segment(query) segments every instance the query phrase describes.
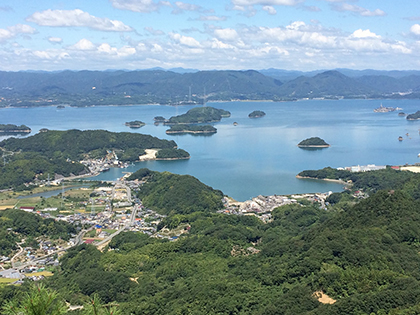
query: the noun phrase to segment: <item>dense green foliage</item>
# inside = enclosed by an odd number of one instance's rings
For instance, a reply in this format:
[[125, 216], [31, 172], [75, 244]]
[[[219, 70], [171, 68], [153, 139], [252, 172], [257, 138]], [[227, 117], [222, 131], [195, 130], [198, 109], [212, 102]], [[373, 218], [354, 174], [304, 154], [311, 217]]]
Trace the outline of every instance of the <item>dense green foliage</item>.
[[139, 192], [139, 196], [145, 206], [164, 214], [174, 213], [182, 214], [186, 214], [194, 212], [209, 212], [219, 210], [223, 208], [222, 200], [223, 196], [222, 192], [211, 188], [202, 183], [197, 179], [188, 175], [179, 175], [166, 172], [162, 173], [141, 169], [134, 173], [128, 178], [129, 180], [142, 179], [147, 179], [147, 183], [142, 186]]
[[145, 125], [147, 125], [142, 121], [136, 120], [134, 121], [126, 122], [125, 125], [131, 128], [139, 128]]
[[413, 183], [406, 186], [406, 189], [412, 192], [416, 191], [415, 182], [417, 175], [408, 171], [400, 171], [389, 168], [383, 170], [363, 172], [353, 172], [345, 170], [339, 170], [329, 167], [319, 170], [306, 170], [299, 173], [298, 176], [320, 179], [333, 179], [347, 181], [351, 181], [353, 189], [364, 189], [372, 191], [377, 191], [383, 189], [394, 189], [400, 187], [409, 182]]
[[87, 173], [86, 167], [77, 162], [70, 162], [61, 157], [48, 158], [39, 153], [29, 152], [17, 153], [6, 158], [6, 164], [2, 163], [0, 165], [0, 189], [6, 189], [10, 188], [21, 189], [25, 189], [24, 184], [31, 182], [36, 178], [41, 179], [46, 179], [49, 173], [53, 179], [54, 174], [59, 174], [64, 176], [77, 175]]
[[260, 110], [256, 110], [252, 112], [247, 116], [250, 118], [258, 118], [262, 117], [266, 115], [266, 113]]
[[191, 109], [184, 114], [176, 116], [174, 116], [169, 119], [168, 124], [191, 124], [204, 123], [215, 122], [219, 121], [224, 117], [229, 117], [231, 113], [222, 109], [218, 109], [211, 107], [196, 107]]
[[[420, 179], [420, 174], [400, 172], [385, 170], [358, 174], [370, 183], [384, 177], [387, 188], [373, 192], [367, 199], [343, 203], [350, 195], [347, 191], [330, 198], [335, 203], [326, 211], [313, 204], [304, 202], [280, 207], [272, 211], [272, 221], [266, 224], [253, 216], [220, 214], [209, 211], [170, 211], [174, 209], [188, 209], [187, 200], [165, 210], [168, 214], [159, 227], [175, 228], [180, 225], [188, 227], [188, 232], [171, 242], [132, 232], [121, 233], [112, 240], [108, 250], [100, 251], [89, 245], [82, 245], [72, 249], [61, 259], [61, 269], [45, 283], [73, 304], [81, 304], [96, 293], [104, 303], [116, 301], [122, 314], [238, 314], [375, 315], [417, 314], [420, 309]], [[166, 191], [176, 191], [184, 199], [195, 198], [186, 191], [177, 191], [177, 183], [185, 185], [196, 194], [204, 187], [194, 190], [196, 183], [189, 177], [141, 169], [131, 178], [144, 179], [148, 182], [141, 187], [143, 202], [149, 197], [166, 199]], [[331, 305], [319, 303], [314, 295], [319, 290], [337, 301]], [[12, 299], [15, 293], [3, 288], [0, 293], [2, 299]]]
[[408, 120], [416, 120], [420, 119], [420, 111], [415, 112], [417, 113], [407, 115], [406, 118]]
[[186, 159], [190, 158], [190, 156], [188, 152], [182, 149], [179, 149], [171, 148], [169, 149], [162, 149], [157, 152], [156, 157], [158, 159]]
[[301, 141], [298, 145], [299, 146], [329, 146], [329, 144], [327, 143], [322, 139], [318, 137], [312, 137]]
[[16, 242], [20, 242], [22, 238], [25, 239], [27, 244], [36, 237], [45, 236], [54, 239], [60, 238], [68, 241], [72, 234], [76, 233], [75, 226], [63, 221], [56, 221], [53, 219], [43, 219], [38, 215], [20, 210], [10, 210], [5, 210], [0, 212], [0, 255], [9, 255], [11, 251], [17, 249]]
[[31, 131], [31, 130], [28, 126], [24, 125], [20, 125], [20, 126], [12, 124], [0, 124], [0, 133], [11, 133], [9, 132], [16, 133], [22, 132], [26, 133]]
[[214, 127], [210, 125], [189, 125], [180, 124], [176, 125], [170, 126], [172, 127], [165, 132], [168, 134], [174, 134], [193, 133], [216, 133], [217, 131], [218, 130]]
[[126, 132], [116, 133], [103, 130], [89, 130], [85, 131], [75, 130], [69, 130], [67, 131], [51, 131], [40, 133], [30, 137], [18, 139], [16, 138], [10, 138], [0, 142], [0, 146], [13, 151], [21, 150], [25, 152], [37, 152], [47, 157], [52, 158], [60, 157], [73, 160], [78, 160], [92, 152], [98, 151], [105, 156], [107, 150], [125, 150], [134, 148], [141, 149], [149, 149], [172, 148], [176, 147], [175, 141], [162, 140], [152, 136]]

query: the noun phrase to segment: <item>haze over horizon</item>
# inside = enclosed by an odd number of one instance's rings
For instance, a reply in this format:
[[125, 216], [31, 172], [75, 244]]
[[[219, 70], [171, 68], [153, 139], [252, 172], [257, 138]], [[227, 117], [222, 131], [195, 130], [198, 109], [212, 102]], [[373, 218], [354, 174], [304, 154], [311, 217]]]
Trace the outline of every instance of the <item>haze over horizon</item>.
[[365, 0], [223, 0], [210, 2], [191, 0], [187, 2], [142, 0], [62, 1], [43, 0], [34, 2], [16, 0], [0, 3], [0, 70], [9, 71], [32, 70], [67, 70], [147, 69], [158, 67], [166, 69], [181, 67], [202, 70], [223, 70], [266, 69], [271, 68], [306, 71], [335, 68], [389, 70], [420, 70], [420, 3], [412, 0], [393, 1]]

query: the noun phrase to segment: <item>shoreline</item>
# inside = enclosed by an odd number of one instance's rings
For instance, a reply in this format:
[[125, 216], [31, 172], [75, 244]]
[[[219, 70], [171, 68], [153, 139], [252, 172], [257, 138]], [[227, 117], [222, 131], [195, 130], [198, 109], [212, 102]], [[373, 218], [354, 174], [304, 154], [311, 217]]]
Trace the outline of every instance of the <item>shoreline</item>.
[[297, 145], [298, 147], [303, 148], [327, 148], [331, 146], [332, 145]]
[[319, 180], [331, 182], [341, 184], [346, 186], [347, 187], [351, 186], [352, 185], [342, 180], [330, 179], [326, 178], [322, 179], [310, 177], [297, 175], [295, 177], [298, 179], [304, 179]]

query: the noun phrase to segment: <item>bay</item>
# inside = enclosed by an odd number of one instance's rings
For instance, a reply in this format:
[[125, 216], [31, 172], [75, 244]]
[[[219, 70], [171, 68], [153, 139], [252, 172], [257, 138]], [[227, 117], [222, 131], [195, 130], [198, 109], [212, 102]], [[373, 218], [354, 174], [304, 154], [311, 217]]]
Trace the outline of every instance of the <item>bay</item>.
[[[124, 131], [148, 134], [161, 138], [175, 140], [180, 148], [187, 150], [191, 155], [191, 160], [171, 161], [154, 161], [140, 162], [125, 169], [115, 168], [99, 175], [95, 179], [112, 180], [122, 176], [124, 172], [131, 172], [143, 167], [159, 171], [168, 171], [179, 174], [188, 174], [238, 200], [243, 201], [261, 194], [267, 195], [335, 191], [342, 191], [342, 185], [329, 182], [296, 179], [295, 175], [304, 169], [319, 169], [327, 166], [336, 167], [371, 164], [382, 165], [394, 165], [413, 164], [419, 162], [420, 144], [420, 121], [408, 121], [395, 112], [383, 113], [374, 113], [373, 109], [380, 106], [402, 107], [405, 113], [413, 113], [420, 109], [420, 100], [338, 100], [334, 101], [320, 100], [310, 100], [294, 102], [232, 102], [210, 103], [206, 105], [229, 110], [232, 114], [230, 118], [223, 118], [221, 122], [213, 124], [218, 130], [217, 134], [209, 136], [179, 135], [166, 135], [167, 126], [155, 126], [152, 119], [156, 116], [168, 117], [184, 113], [193, 106], [172, 106], [150, 105], [122, 106], [104, 106], [57, 109], [53, 107], [23, 108], [0, 108], [0, 123], [25, 124], [32, 128], [32, 135], [44, 127], [53, 130], [82, 129], [104, 129], [116, 132]], [[315, 150], [306, 150], [296, 147], [300, 141], [313, 136], [321, 137], [330, 144], [330, 148]], [[130, 129], [123, 124], [133, 120], [145, 121], [147, 125], [139, 129]], [[263, 110], [266, 114], [264, 118], [250, 119], [247, 115], [254, 110]], [[403, 136], [404, 141], [398, 141], [398, 136]], [[234, 127], [233, 122], [239, 123]]]

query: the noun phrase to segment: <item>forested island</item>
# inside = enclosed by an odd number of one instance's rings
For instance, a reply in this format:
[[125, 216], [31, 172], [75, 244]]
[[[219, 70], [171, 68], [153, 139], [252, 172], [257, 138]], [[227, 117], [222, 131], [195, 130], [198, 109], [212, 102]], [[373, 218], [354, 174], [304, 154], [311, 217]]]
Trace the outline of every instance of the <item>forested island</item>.
[[252, 112], [247, 116], [250, 118], [260, 118], [265, 116], [266, 114], [265, 112], [258, 110]]
[[409, 120], [419, 120], [420, 118], [420, 111], [415, 112], [417, 113], [410, 114], [406, 116], [406, 119]]
[[137, 120], [134, 121], [126, 122], [125, 125], [131, 128], [139, 128], [146, 125], [144, 122]]
[[183, 124], [195, 124], [204, 123], [219, 122], [222, 118], [226, 117], [230, 117], [231, 113], [228, 111], [222, 109], [218, 109], [211, 107], [198, 107], [191, 109], [184, 114], [172, 117], [164, 123], [168, 125]]
[[305, 148], [325, 148], [331, 146], [322, 139], [318, 137], [312, 137], [301, 141], [298, 145], [298, 147]]
[[210, 125], [189, 125], [180, 124], [176, 125], [171, 126], [171, 128], [166, 131], [166, 134], [184, 134], [188, 133], [195, 134], [212, 134], [217, 133], [217, 129], [214, 127]]
[[30, 133], [32, 129], [25, 125], [20, 125], [20, 126], [12, 124], [0, 124], [0, 134], [13, 134], [26, 133]]
[[[98, 164], [111, 163], [115, 159], [121, 162], [132, 162], [139, 161], [139, 156], [146, 154], [145, 149], [158, 149], [156, 158], [168, 160], [183, 159], [189, 158], [188, 152], [177, 148], [177, 144], [173, 141], [159, 139], [153, 136], [127, 132], [117, 133], [101, 130], [92, 130], [82, 131], [78, 130], [58, 131], [49, 130], [26, 138], [10, 138], [0, 142], [0, 148], [4, 153], [4, 163], [0, 163], [0, 189], [14, 188], [27, 189], [27, 184], [46, 179], [48, 174], [53, 178], [55, 174], [63, 176], [80, 175], [89, 173], [87, 165], [92, 166], [94, 159], [99, 160]], [[79, 164], [82, 160], [86, 161], [85, 165]]]

